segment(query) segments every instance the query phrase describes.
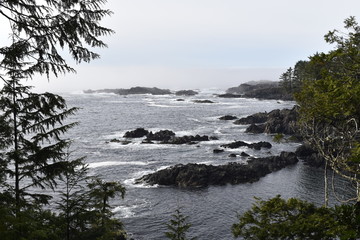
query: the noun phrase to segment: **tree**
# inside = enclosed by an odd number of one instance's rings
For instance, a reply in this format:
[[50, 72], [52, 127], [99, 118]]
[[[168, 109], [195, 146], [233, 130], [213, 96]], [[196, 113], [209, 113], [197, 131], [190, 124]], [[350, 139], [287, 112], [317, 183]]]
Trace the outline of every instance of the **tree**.
[[276, 239], [337, 239], [335, 238], [346, 239], [357, 236], [351, 225], [344, 224], [336, 217], [339, 216], [333, 209], [322, 207], [317, 207], [310, 203], [293, 198], [285, 200], [277, 196], [267, 201], [258, 199], [251, 209], [238, 217], [239, 222], [232, 225], [232, 232], [235, 237], [242, 237], [245, 239], [261, 240]]
[[[341, 176], [355, 183], [356, 185], [357, 195], [352, 199], [360, 203], [360, 181], [359, 177], [360, 172], [359, 161], [360, 157], [359, 142], [359, 133], [360, 107], [358, 103], [360, 102], [360, 70], [359, 66], [360, 62], [360, 29], [354, 17], [351, 17], [345, 20], [345, 28], [348, 32], [346, 34], [335, 31], [329, 32], [325, 38], [327, 42], [337, 44], [335, 49], [327, 53], [316, 54], [310, 58], [309, 67], [314, 70], [312, 76], [305, 81], [300, 92], [294, 96], [300, 107], [300, 125], [305, 139], [311, 143], [326, 161], [325, 171], [328, 166]], [[325, 189], [329, 188], [325, 177]], [[327, 204], [327, 196], [325, 196], [325, 204]]]
[[[191, 226], [192, 225], [187, 222], [188, 217], [183, 215], [180, 210], [181, 209], [176, 209], [175, 214], [173, 214], [169, 224], [167, 224], [167, 228], [170, 230], [167, 232], [165, 232], [165, 236], [169, 239], [174, 240], [185, 240], [187, 239], [186, 234]], [[195, 236], [194, 238], [190, 238], [192, 239], [196, 239]]]
[[71, 172], [73, 163], [65, 160], [66, 151], [71, 141], [63, 138], [63, 134], [77, 123], [64, 124], [65, 119], [76, 112], [76, 108], [67, 108], [65, 100], [61, 97], [52, 93], [37, 94], [32, 92], [31, 87], [23, 85], [22, 82], [33, 78], [35, 74], [46, 75], [49, 80], [51, 74], [57, 76], [62, 73], [76, 72], [67, 62], [65, 50], [69, 52], [71, 57], [78, 63], [92, 61], [100, 56], [90, 49], [97, 47], [107, 47], [100, 37], [114, 32], [100, 25], [100, 21], [105, 17], [111, 15], [111, 11], [101, 8], [107, 0], [48, 0], [44, 1], [26, 0], [17, 1], [5, 0], [0, 2], [0, 17], [3, 23], [10, 27], [9, 44], [0, 48], [0, 78], [3, 82], [4, 86], [0, 93], [0, 149], [0, 189], [1, 211], [7, 214], [1, 217], [7, 221], [2, 223], [5, 229], [13, 232], [12, 236], [16, 239], [42, 239], [38, 237], [32, 237], [31, 224], [44, 224], [45, 218], [33, 218], [47, 213], [41, 207], [49, 202], [50, 194], [36, 193], [36, 189], [53, 191], [59, 182], [57, 178]]
[[[126, 239], [126, 234], [123, 229], [123, 225], [119, 220], [112, 218], [113, 214], [111, 211], [111, 207], [109, 201], [113, 198], [119, 195], [124, 198], [126, 190], [120, 183], [116, 182], [107, 182], [97, 178], [88, 183], [90, 200], [89, 202], [92, 210], [92, 217], [90, 220], [92, 227], [91, 231], [93, 232], [92, 235], [98, 237], [97, 239], [102, 240], [107, 240], [113, 239], [122, 240]], [[89, 239], [88, 237], [83, 239]]]
[[83, 61], [88, 62], [93, 59], [99, 58], [98, 54], [90, 50], [90, 48], [97, 47], [106, 47], [105, 43], [98, 37], [114, 33], [113, 31], [100, 25], [99, 22], [105, 17], [111, 15], [112, 11], [100, 8], [107, 0], [68, 0], [64, 1], [54, 0], [39, 1], [31, 0], [14, 1], [6, 0], [0, 2], [0, 14], [8, 23], [11, 29], [10, 37], [11, 41], [9, 46], [0, 47], [0, 53], [3, 57], [0, 63], [1, 71], [6, 71], [8, 76], [27, 78], [32, 78], [35, 73], [45, 74], [48, 76], [53, 72], [56, 76], [60, 73], [72, 72], [76, 71], [70, 66], [66, 62], [63, 51], [58, 50], [67, 48], [72, 58], [79, 63]]

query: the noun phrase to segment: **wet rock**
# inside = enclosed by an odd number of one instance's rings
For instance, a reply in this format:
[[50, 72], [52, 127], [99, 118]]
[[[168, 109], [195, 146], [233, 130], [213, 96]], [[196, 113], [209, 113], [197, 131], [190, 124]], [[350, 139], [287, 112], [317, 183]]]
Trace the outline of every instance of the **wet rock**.
[[192, 102], [197, 103], [215, 103], [213, 101], [209, 100], [195, 100]]
[[268, 114], [265, 112], [261, 112], [263, 113], [257, 113], [243, 118], [237, 119], [239, 120], [234, 121], [234, 124], [240, 125], [243, 124], [255, 124], [262, 123], [266, 122], [268, 118]]
[[126, 140], [112, 139], [108, 142], [106, 143], [119, 143], [123, 145], [126, 145], [131, 143], [131, 141]]
[[314, 149], [309, 145], [308, 144], [304, 144], [302, 145], [296, 149], [295, 153], [297, 156], [299, 158], [305, 162], [305, 164], [306, 164], [313, 167], [322, 167], [325, 165], [325, 161], [323, 157]]
[[252, 148], [256, 150], [261, 150], [261, 148], [268, 148], [268, 149], [272, 147], [271, 143], [262, 141], [261, 142], [253, 143], [250, 144], [242, 141], [237, 141], [227, 144], [220, 145], [222, 146], [220, 147], [235, 149], [235, 148], [239, 148], [245, 146], [249, 148]]
[[146, 140], [149, 141], [156, 141], [167, 142], [175, 136], [175, 133], [173, 131], [169, 130], [161, 130], [159, 131], [154, 133], [152, 132], [148, 132]]
[[245, 157], [249, 157], [250, 155], [245, 152], [241, 152], [240, 156]]
[[140, 138], [146, 136], [149, 132], [143, 128], [138, 128], [132, 131], [127, 131], [124, 135], [125, 138]]
[[273, 156], [264, 158], [250, 159], [247, 164], [233, 163], [217, 166], [201, 164], [185, 164], [187, 165], [180, 164], [146, 175], [136, 180], [136, 183], [146, 183], [152, 185], [157, 184], [162, 185], [182, 187], [205, 187], [211, 185], [235, 184], [258, 181], [262, 177], [274, 171], [277, 171], [287, 166], [294, 164], [299, 161], [294, 153], [281, 152], [280, 156]]
[[238, 118], [236, 116], [226, 115], [221, 117], [220, 116], [219, 120], [234, 120]]
[[214, 148], [213, 153], [220, 153], [224, 152], [224, 149], [215, 149]]
[[209, 137], [205, 135], [201, 136], [199, 135], [191, 136], [193, 135], [185, 136], [187, 135], [180, 137], [173, 137], [165, 143], [172, 144], [196, 144], [197, 142], [204, 141], [209, 141]]

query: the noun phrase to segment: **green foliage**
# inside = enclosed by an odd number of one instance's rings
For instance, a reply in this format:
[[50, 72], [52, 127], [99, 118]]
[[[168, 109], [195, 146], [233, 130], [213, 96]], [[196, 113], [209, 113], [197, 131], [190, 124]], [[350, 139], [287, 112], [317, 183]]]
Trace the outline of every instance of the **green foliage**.
[[273, 141], [277, 143], [282, 143], [280, 142], [284, 140], [284, 135], [279, 133], [275, 135], [274, 134]]
[[[174, 240], [184, 240], [188, 239], [186, 235], [188, 231], [191, 226], [192, 225], [187, 222], [188, 218], [188, 217], [183, 215], [180, 210], [181, 209], [176, 209], [175, 214], [173, 214], [169, 224], [167, 224], [168, 232], [165, 232], [165, 236], [169, 239]], [[190, 238], [192, 239], [196, 239], [195, 236], [194, 238]]]
[[45, 1], [40, 4], [35, 0], [17, 1], [6, 0], [0, 2], [0, 16], [5, 26], [7, 21], [11, 28], [10, 36], [12, 43], [8, 46], [0, 47], [0, 53], [3, 57], [0, 63], [0, 67], [8, 71], [13, 75], [22, 76], [26, 78], [32, 77], [35, 73], [46, 74], [48, 77], [51, 72], [55, 74], [76, 71], [66, 63], [63, 53], [60, 49], [67, 48], [72, 58], [79, 63], [83, 61], [88, 62], [93, 59], [99, 58], [99, 55], [88, 48], [97, 47], [106, 47], [106, 45], [99, 37], [112, 34], [113, 31], [98, 24], [103, 18], [112, 14], [110, 10], [102, 9], [101, 6], [106, 3], [106, 0], [73, 0], [65, 1], [49, 0]]
[[323, 207], [317, 207], [310, 203], [293, 198], [285, 200], [278, 196], [267, 201], [258, 199], [252, 208], [239, 217], [239, 222], [232, 226], [232, 232], [235, 237], [242, 237], [246, 239], [322, 239], [336, 239], [334, 238], [349, 239], [346, 237], [354, 237], [355, 233], [352, 228], [353, 226], [348, 223], [338, 220], [343, 217], [332, 209]]
[[[68, 151], [71, 141], [62, 136], [77, 123], [65, 123], [66, 119], [78, 110], [75, 108], [67, 108], [65, 100], [60, 96], [49, 93], [38, 94], [31, 91], [31, 87], [23, 85], [21, 81], [29, 80], [36, 74], [49, 76], [76, 71], [65, 61], [64, 50], [68, 50], [75, 63], [88, 62], [100, 56], [90, 48], [107, 46], [99, 37], [114, 33], [113, 31], [100, 25], [100, 21], [105, 17], [111, 15], [111, 11], [101, 8], [107, 0], [72, 0], [66, 1], [48, 0], [39, 2], [34, 0], [15, 1], [7, 0], [0, 2], [0, 18], [3, 24], [10, 25], [9, 45], [0, 47], [0, 78], [5, 85], [0, 92], [0, 231], [1, 239], [118, 239], [126, 238], [121, 222], [112, 218], [109, 200], [119, 194], [124, 198], [125, 188], [116, 183], [104, 183], [98, 180], [88, 185], [87, 169], [82, 159], [69, 160]], [[61, 201], [58, 205], [58, 215], [44, 209], [44, 205], [49, 204], [52, 196], [50, 191], [61, 191]]]

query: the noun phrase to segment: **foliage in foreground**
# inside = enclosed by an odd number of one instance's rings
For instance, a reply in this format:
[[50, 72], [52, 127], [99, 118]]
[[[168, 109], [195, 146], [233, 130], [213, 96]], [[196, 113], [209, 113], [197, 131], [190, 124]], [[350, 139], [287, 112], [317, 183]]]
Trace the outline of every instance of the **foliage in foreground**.
[[339, 239], [354, 239], [360, 237], [358, 229], [360, 225], [360, 219], [353, 216], [358, 216], [355, 206], [345, 205], [333, 208], [317, 207], [313, 204], [298, 199], [292, 198], [285, 200], [278, 196], [267, 201], [258, 199], [251, 209], [246, 212], [242, 215], [238, 217], [239, 222], [232, 225], [232, 232], [235, 237], [243, 237], [246, 239], [256, 239], [260, 240], [265, 239]]
[[[179, 209], [177, 209], [174, 214], [173, 214], [169, 224], [167, 224], [168, 232], [165, 232], [165, 236], [169, 239], [174, 240], [186, 240], [188, 239], [186, 235], [186, 234], [191, 226], [191, 224], [187, 222], [188, 218], [188, 217], [183, 215]], [[196, 239], [195, 237], [190, 239], [192, 240]]]

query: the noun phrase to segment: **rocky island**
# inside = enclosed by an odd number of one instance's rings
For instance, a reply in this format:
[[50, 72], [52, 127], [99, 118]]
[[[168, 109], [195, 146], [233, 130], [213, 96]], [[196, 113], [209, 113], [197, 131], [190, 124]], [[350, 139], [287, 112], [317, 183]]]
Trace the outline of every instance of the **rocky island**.
[[217, 166], [201, 164], [185, 164], [187, 165], [180, 164], [146, 175], [136, 180], [137, 184], [143, 183], [151, 185], [159, 184], [160, 185], [180, 187], [189, 188], [206, 187], [210, 185], [216, 185], [235, 184], [258, 181], [262, 177], [272, 172], [277, 171], [283, 168], [298, 162], [297, 156], [293, 153], [283, 152], [278, 156], [274, 156], [263, 158], [253, 158], [249, 160], [247, 164], [233, 163]]

